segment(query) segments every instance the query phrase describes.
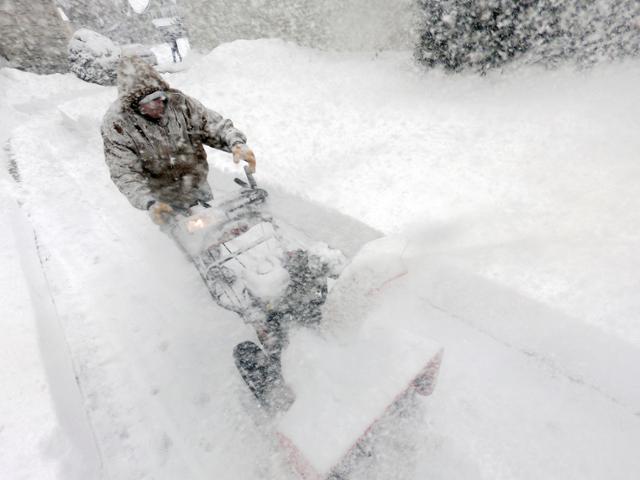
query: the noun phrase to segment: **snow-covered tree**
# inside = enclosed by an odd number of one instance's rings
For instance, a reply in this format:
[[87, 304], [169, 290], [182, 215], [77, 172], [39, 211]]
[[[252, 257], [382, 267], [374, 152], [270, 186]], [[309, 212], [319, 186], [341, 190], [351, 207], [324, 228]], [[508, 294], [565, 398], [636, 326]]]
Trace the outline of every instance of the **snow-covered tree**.
[[421, 8], [422, 26], [420, 38], [415, 52], [416, 60], [427, 66], [441, 66], [450, 71], [469, 69], [483, 72], [515, 60], [552, 65], [565, 61], [572, 61], [582, 66], [591, 64], [602, 59], [613, 59], [638, 54], [640, 50], [640, 3], [635, 0], [619, 0], [597, 1], [573, 0], [418, 0]]

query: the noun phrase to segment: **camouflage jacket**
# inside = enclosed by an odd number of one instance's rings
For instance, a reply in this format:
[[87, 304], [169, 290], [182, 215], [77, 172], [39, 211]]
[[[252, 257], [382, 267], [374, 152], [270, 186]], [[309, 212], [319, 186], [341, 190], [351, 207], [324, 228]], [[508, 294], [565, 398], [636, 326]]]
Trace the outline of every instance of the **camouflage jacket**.
[[[118, 98], [104, 116], [101, 132], [104, 144], [105, 159], [113, 181], [134, 207], [145, 210], [152, 200], [165, 202], [177, 207], [187, 207], [199, 200], [207, 201], [212, 198], [211, 189], [207, 181], [208, 165], [203, 144], [228, 152], [233, 145], [246, 142], [246, 136], [234, 127], [231, 121], [204, 107], [200, 102], [169, 86], [152, 67], [136, 57], [125, 57], [120, 63], [118, 71]], [[166, 91], [168, 98], [164, 116], [158, 121], [145, 117], [137, 111], [137, 100], [158, 90]]]

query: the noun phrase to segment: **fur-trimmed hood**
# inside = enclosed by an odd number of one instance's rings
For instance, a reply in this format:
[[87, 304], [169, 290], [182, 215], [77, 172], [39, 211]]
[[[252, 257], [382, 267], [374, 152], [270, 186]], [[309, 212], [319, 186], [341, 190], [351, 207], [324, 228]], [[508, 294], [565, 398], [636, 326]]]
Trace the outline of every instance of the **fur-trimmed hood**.
[[118, 95], [123, 109], [133, 108], [134, 104], [141, 98], [158, 90], [169, 90], [169, 86], [154, 68], [139, 57], [135, 56], [126, 56], [121, 59], [118, 68], [117, 81]]

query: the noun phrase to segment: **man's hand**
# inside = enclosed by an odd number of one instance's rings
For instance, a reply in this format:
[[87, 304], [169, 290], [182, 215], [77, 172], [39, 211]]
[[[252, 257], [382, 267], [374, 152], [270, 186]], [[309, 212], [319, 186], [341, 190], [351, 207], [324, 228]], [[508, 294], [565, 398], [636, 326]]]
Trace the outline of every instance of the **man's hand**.
[[233, 161], [238, 164], [242, 160], [246, 161], [249, 165], [251, 173], [255, 173], [256, 169], [256, 161], [255, 156], [253, 152], [245, 143], [239, 143], [230, 148], [233, 155]]
[[173, 213], [173, 209], [170, 205], [163, 202], [154, 202], [148, 209], [153, 222], [159, 225], [165, 224], [169, 216]]

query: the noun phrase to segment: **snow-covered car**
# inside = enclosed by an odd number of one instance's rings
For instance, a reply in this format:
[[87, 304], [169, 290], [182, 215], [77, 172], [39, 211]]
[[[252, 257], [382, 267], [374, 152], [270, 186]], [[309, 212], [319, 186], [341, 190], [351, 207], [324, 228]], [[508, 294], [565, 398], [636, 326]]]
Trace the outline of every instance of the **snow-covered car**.
[[157, 64], [157, 59], [154, 53], [147, 47], [140, 44], [118, 45], [107, 37], [97, 32], [83, 28], [75, 32], [68, 46], [70, 69], [74, 74], [83, 80], [102, 85], [115, 85], [117, 66], [121, 55], [134, 55], [138, 56], [151, 65]]
[[73, 34], [68, 46], [70, 69], [76, 76], [86, 81], [103, 85], [111, 85], [115, 84], [116, 76], [116, 69], [121, 53], [121, 48], [108, 38], [94, 31], [87, 29], [80, 29]]

